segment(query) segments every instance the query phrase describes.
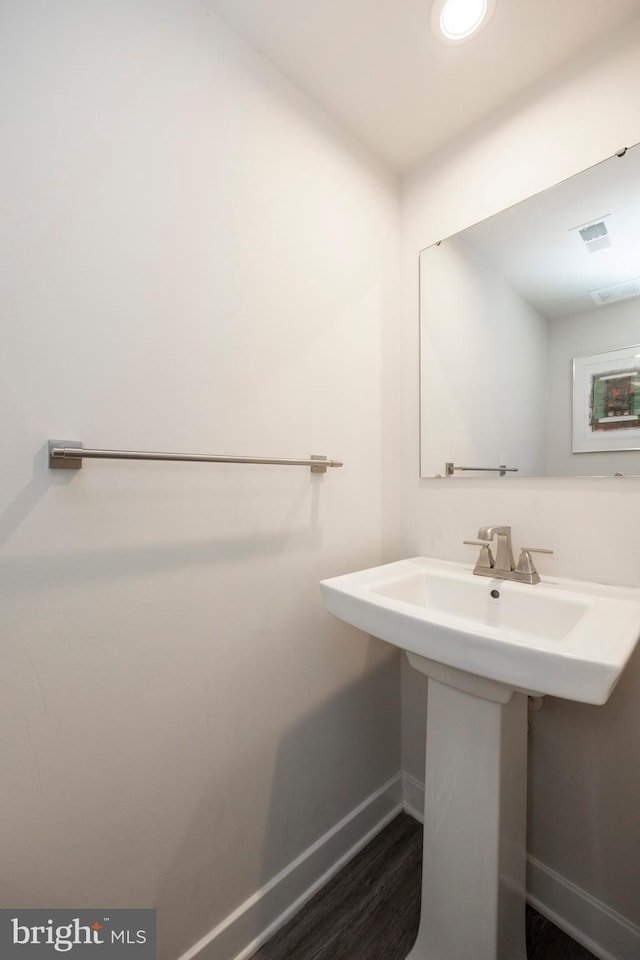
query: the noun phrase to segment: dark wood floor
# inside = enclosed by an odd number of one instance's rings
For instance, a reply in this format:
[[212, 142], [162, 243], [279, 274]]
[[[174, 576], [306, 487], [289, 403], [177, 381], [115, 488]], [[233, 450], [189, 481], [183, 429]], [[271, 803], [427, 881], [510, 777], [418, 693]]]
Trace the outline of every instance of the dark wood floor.
[[[324, 887], [298, 914], [255, 954], [252, 960], [404, 960], [413, 945], [419, 923], [422, 849], [422, 831], [420, 825], [406, 814], [400, 814]], [[527, 948], [529, 960], [596, 960], [593, 956], [528, 906], [527, 911]]]

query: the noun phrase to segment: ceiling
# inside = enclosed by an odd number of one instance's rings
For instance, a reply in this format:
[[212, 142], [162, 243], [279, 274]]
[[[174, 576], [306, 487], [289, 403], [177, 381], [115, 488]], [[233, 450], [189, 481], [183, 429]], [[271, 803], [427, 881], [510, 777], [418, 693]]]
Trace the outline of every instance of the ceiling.
[[623, 32], [626, 24], [640, 16], [640, 0], [498, 0], [493, 18], [487, 27], [468, 43], [450, 47], [437, 42], [430, 30], [431, 0], [206, 0], [212, 10], [395, 171], [405, 171], [537, 85], [553, 82], [553, 72], [598, 56], [609, 35]]
[[[624, 156], [611, 158], [462, 232], [458, 237], [505, 279], [542, 315], [551, 319], [603, 309], [590, 296], [591, 292], [640, 279], [640, 144], [626, 150]], [[604, 222], [608, 237], [591, 247], [583, 241], [577, 228], [595, 222]]]

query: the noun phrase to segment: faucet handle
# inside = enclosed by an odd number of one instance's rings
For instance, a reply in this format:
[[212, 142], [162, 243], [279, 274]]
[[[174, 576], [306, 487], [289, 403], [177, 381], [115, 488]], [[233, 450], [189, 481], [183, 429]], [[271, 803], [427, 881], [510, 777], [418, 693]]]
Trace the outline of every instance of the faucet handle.
[[[531, 556], [532, 553], [540, 553], [552, 555], [554, 551], [546, 548], [522, 547], [516, 570], [519, 573], [526, 574], [539, 579], [536, 569]], [[536, 579], [534, 582], [538, 582]]]
[[476, 564], [476, 568], [482, 568], [493, 569], [495, 562], [488, 541], [476, 540], [464, 540], [463, 543], [469, 545], [480, 546], [481, 548], [479, 556]]

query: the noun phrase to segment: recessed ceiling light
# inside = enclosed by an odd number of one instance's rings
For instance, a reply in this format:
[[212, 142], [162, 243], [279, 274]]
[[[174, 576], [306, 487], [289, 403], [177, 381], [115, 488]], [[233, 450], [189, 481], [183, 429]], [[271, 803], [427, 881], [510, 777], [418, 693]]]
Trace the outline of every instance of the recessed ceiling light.
[[432, 7], [431, 20], [432, 29], [436, 37], [440, 42], [451, 45], [462, 43], [469, 39], [487, 25], [495, 9], [496, 0], [434, 0]]

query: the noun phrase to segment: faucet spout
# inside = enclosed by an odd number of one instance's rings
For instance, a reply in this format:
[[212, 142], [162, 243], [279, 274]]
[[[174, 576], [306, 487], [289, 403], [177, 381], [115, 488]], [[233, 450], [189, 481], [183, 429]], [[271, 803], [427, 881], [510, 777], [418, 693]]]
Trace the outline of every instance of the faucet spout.
[[494, 567], [494, 574], [499, 577], [501, 573], [512, 573], [515, 569], [515, 564], [512, 547], [510, 526], [486, 526], [479, 529], [477, 539], [490, 542], [495, 538], [496, 542], [496, 557]]

